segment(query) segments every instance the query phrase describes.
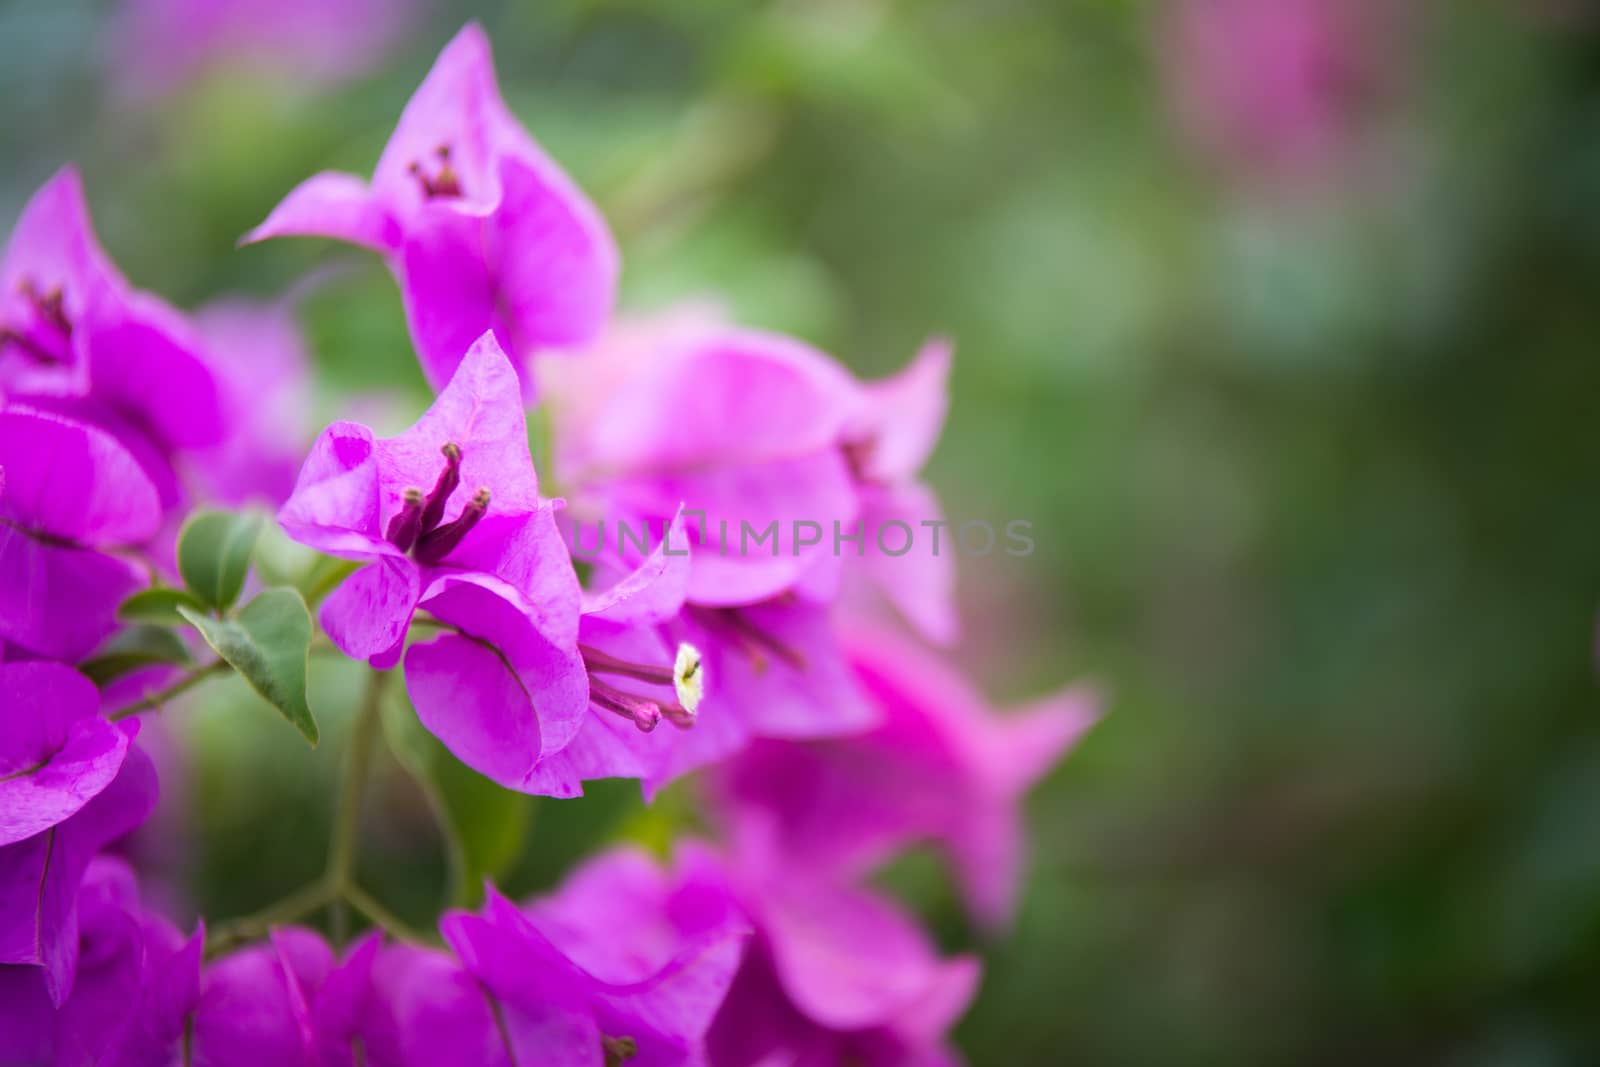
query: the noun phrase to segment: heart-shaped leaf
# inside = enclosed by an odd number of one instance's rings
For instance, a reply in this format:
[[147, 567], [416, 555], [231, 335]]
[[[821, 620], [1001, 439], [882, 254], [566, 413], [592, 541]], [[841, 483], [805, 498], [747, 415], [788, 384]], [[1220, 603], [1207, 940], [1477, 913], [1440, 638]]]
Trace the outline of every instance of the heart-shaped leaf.
[[176, 612], [179, 605], [198, 611], [204, 611], [206, 605], [186, 590], [174, 588], [159, 587], [140, 591], [127, 598], [118, 608], [117, 616], [122, 622], [143, 623], [159, 626], [184, 626], [187, 622]]
[[312, 634], [311, 619], [303, 598], [293, 589], [269, 589], [255, 598], [232, 618], [219, 620], [180, 605], [178, 612], [198, 629], [209, 645], [314, 745], [320, 734], [307, 702], [306, 685], [308, 650]]
[[186, 522], [180, 534], [177, 552], [179, 570], [188, 588], [203, 604], [218, 610], [226, 610], [238, 597], [249, 569], [251, 555], [262, 526], [262, 518], [258, 513], [200, 512]]
[[157, 665], [183, 665], [192, 662], [189, 650], [177, 634], [160, 626], [136, 625], [123, 629], [101, 647], [93, 657], [79, 665], [79, 670], [99, 686], [105, 683], [144, 668]]

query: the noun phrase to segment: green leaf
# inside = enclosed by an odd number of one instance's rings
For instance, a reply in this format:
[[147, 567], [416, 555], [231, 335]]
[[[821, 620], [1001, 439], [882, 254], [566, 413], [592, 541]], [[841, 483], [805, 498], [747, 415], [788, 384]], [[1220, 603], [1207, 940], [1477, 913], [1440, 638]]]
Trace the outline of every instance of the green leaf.
[[264, 521], [258, 513], [200, 512], [186, 522], [180, 534], [177, 552], [179, 570], [190, 591], [206, 605], [218, 610], [225, 610], [238, 598], [248, 571], [252, 552]]
[[445, 839], [451, 874], [451, 900], [460, 907], [475, 907], [481, 903], [484, 879], [498, 879], [518, 857], [531, 826], [537, 798], [505, 789], [464, 765], [421, 724], [409, 702], [402, 698], [386, 701], [383, 711], [383, 727], [391, 749], [404, 768], [415, 778], [434, 811]]
[[265, 700], [277, 709], [315, 746], [320, 734], [306, 700], [306, 682], [308, 650], [312, 634], [310, 614], [300, 594], [292, 589], [270, 589], [257, 596], [231, 619], [217, 620], [181, 605], [177, 611], [201, 632], [206, 641], [227, 663], [234, 667]]
[[79, 665], [79, 670], [99, 685], [146, 667], [163, 664], [180, 665], [191, 663], [190, 652], [181, 639], [169, 629], [153, 625], [135, 625], [122, 630], [103, 646], [93, 657]]
[[118, 607], [117, 616], [119, 620], [132, 623], [144, 623], [159, 626], [186, 626], [186, 621], [178, 614], [177, 607], [183, 606], [202, 612], [206, 605], [184, 589], [160, 587], [139, 591], [128, 598]]

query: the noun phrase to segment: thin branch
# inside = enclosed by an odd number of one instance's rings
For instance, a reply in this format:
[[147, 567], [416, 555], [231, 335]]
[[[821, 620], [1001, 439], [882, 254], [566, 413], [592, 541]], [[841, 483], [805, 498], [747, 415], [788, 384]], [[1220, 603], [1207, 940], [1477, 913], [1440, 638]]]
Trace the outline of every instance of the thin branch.
[[119, 721], [146, 711], [159, 710], [168, 702], [214, 675], [227, 672], [231, 668], [224, 660], [217, 660], [203, 667], [198, 668], [179, 680], [135, 703], [111, 713], [108, 717], [111, 722]]

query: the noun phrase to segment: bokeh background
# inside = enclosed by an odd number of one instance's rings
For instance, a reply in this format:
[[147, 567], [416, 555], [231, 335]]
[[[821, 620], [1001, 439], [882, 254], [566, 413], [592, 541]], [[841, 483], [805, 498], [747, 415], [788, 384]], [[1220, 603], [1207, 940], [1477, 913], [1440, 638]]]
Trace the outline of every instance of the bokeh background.
[[[136, 3], [0, 2], [0, 219], [66, 160], [80, 163], [104, 242], [131, 279], [189, 308], [234, 292], [270, 299], [319, 269], [300, 306], [318, 376], [316, 419], [352, 402], [407, 423], [426, 401], [393, 285], [375, 258], [299, 241], [235, 251], [234, 242], [304, 175], [332, 165], [365, 173], [438, 47], [470, 16], [486, 22], [511, 106], [601, 204], [624, 244], [626, 308], [717, 292], [746, 323], [796, 332], [870, 375], [896, 368], [934, 330], [958, 341], [951, 421], [930, 473], [953, 517], [1032, 520], [1037, 554], [967, 562], [960, 585], [971, 637], [956, 655], [1004, 702], [1089, 676], [1106, 687], [1112, 713], [1032, 799], [1036, 859], [1015, 935], [989, 946], [984, 990], [957, 1037], [974, 1064], [1591, 1064], [1600, 1062], [1600, 747], [1594, 647], [1600, 571], [1600, 22], [1582, 0], [1058, 0], [605, 0]], [[275, 718], [220, 689], [172, 732], [197, 758], [165, 802], [188, 844], [171, 850], [175, 906], [222, 917], [256, 907], [319, 870], [345, 675], [325, 665], [316, 685], [335, 737], [311, 758]], [[577, 802], [517, 806], [497, 864], [514, 893], [551, 885], [573, 859], [608, 835], [658, 839], [687, 815], [678, 791], [649, 813], [620, 782]], [[366, 836], [372, 877], [419, 923], [436, 907], [444, 867], [421, 798], [389, 767]], [[975, 944], [934, 864], [914, 856], [887, 873], [953, 949]]]

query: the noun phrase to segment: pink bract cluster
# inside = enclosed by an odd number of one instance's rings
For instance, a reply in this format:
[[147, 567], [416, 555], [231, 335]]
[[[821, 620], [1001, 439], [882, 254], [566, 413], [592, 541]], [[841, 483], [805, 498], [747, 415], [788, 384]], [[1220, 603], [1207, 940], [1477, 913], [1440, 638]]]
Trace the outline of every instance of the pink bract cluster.
[[[1011, 714], [998, 713], [930, 647], [955, 641], [953, 550], [797, 539], [797, 520], [832, 529], [940, 522], [939, 502], [918, 475], [943, 426], [950, 347], [936, 340], [892, 379], [865, 383], [808, 343], [737, 326], [695, 307], [639, 319], [614, 316], [619, 254], [599, 212], [519, 125], [500, 98], [485, 34], [471, 25], [449, 44], [405, 110], [370, 179], [325, 172], [298, 186], [247, 239], [321, 234], [377, 251], [394, 273], [433, 403], [407, 431], [383, 438], [358, 421], [333, 422], [306, 448], [307, 367], [288, 306], [226, 303], [189, 317], [127, 283], [95, 242], [77, 173], [61, 171], [27, 204], [0, 262], [0, 1061], [7, 1064], [446, 1065], [934, 1065], [960, 1062], [947, 1037], [980, 980], [977, 959], [943, 956], [913, 918], [866, 879], [910, 845], [931, 843], [947, 860], [975, 922], [998, 931], [1013, 917], [1023, 857], [1022, 797], [1098, 716], [1093, 694], [1072, 689]], [[354, 566], [319, 605], [319, 632], [343, 655], [401, 675], [420, 722], [465, 765], [511, 791], [573, 798], [594, 778], [638, 779], [647, 797], [691, 771], [709, 839], [678, 841], [668, 863], [623, 847], [590, 859], [553, 895], [515, 903], [491, 889], [481, 910], [445, 913], [434, 937], [410, 940], [379, 930], [337, 948], [305, 926], [277, 925], [241, 947], [182, 933], [147, 907], [119, 842], [151, 814], [158, 785], [126, 686], [96, 685], [79, 669], [125, 632], [117, 609], [132, 594], [173, 576], [176, 529], [198, 503], [270, 502], [291, 539]], [[552, 431], [545, 497], [529, 447], [528, 403]], [[728, 552], [708, 530], [776, 525], [755, 551]], [[584, 519], [651, 532], [579, 552]]]

